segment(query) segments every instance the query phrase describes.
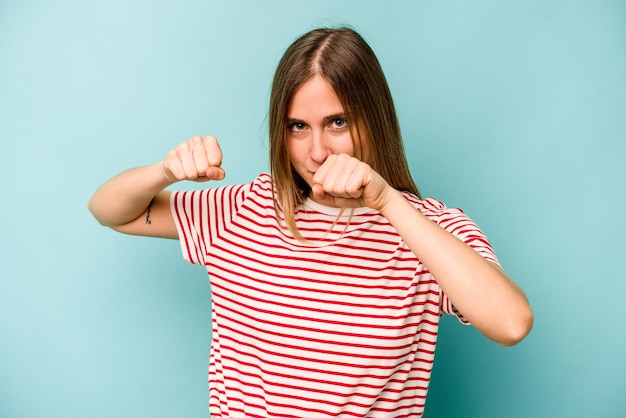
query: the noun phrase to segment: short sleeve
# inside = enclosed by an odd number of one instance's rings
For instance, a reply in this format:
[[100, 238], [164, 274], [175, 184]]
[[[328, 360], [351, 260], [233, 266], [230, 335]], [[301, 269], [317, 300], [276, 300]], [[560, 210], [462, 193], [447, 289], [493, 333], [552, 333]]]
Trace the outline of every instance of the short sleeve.
[[172, 192], [170, 200], [170, 206], [179, 237], [183, 258], [191, 263], [206, 265], [207, 255], [213, 242], [232, 220], [239, 206], [245, 197], [245, 192], [249, 187], [240, 185], [193, 191], [182, 191]]

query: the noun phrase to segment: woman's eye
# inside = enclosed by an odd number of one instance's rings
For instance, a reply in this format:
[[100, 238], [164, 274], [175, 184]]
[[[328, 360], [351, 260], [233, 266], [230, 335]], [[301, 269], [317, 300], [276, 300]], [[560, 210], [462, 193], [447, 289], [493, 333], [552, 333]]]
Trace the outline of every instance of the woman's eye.
[[306, 127], [306, 125], [304, 123], [300, 122], [295, 122], [291, 124], [290, 123], [289, 128], [290, 130], [296, 132], [304, 130]]
[[340, 118], [336, 118], [332, 123], [333, 128], [338, 129], [345, 127], [347, 124], [347, 123], [346, 119]]

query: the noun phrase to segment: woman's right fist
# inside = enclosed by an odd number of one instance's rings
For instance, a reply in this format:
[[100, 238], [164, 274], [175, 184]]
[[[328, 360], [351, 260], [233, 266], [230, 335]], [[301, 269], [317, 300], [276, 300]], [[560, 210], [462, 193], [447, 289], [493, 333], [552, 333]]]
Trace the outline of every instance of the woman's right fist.
[[216, 138], [212, 136], [200, 137], [202, 136], [194, 136], [189, 140], [182, 143], [168, 152], [162, 164], [163, 172], [164, 177], [169, 181], [173, 182], [185, 180], [190, 180], [200, 182], [212, 180], [222, 180], [225, 176], [225, 171], [221, 168], [222, 158], [222, 153]]

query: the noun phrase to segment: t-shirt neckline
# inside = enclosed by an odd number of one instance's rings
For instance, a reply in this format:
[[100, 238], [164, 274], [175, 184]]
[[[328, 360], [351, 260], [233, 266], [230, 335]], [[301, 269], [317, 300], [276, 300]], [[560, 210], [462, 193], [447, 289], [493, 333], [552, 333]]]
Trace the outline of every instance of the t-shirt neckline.
[[306, 198], [303, 204], [304, 208], [315, 211], [320, 213], [337, 217], [346, 217], [358, 215], [362, 215], [370, 213], [377, 213], [374, 209], [368, 207], [346, 208], [333, 207], [324, 205], [314, 201], [310, 198]]

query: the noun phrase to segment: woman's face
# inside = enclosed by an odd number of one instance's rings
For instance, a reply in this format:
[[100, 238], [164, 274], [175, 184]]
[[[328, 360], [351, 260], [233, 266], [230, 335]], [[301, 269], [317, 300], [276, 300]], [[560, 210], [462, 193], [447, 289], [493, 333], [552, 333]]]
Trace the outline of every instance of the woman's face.
[[[357, 137], [353, 143], [351, 132], [355, 134], [355, 129], [346, 118], [345, 112], [337, 95], [329, 82], [320, 76], [316, 76], [300, 87], [295, 93], [288, 109], [287, 131], [287, 149], [290, 161], [296, 171], [308, 185], [312, 187], [312, 179], [316, 171], [324, 162], [329, 155], [344, 153], [355, 157], [355, 143], [361, 148], [367, 148], [362, 146]], [[366, 162], [365, 156], [359, 156]]]

